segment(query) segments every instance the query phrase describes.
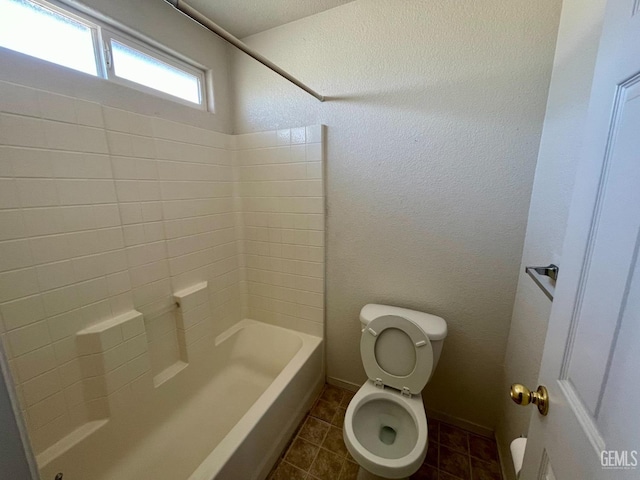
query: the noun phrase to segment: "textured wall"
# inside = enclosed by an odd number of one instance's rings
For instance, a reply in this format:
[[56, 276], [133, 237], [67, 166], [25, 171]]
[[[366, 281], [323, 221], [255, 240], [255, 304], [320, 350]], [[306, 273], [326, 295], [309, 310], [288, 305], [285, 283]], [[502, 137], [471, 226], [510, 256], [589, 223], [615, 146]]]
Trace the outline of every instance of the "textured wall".
[[368, 302], [387, 303], [430, 312], [446, 318], [450, 332], [438, 370], [426, 390], [429, 408], [491, 428], [497, 417], [504, 353], [518, 274], [528, 206], [545, 105], [560, 7], [559, 0], [463, 2], [361, 0], [246, 38], [247, 43], [331, 99], [322, 104], [243, 55], [234, 54], [235, 128], [237, 133], [323, 122], [328, 126], [327, 163], [327, 365], [329, 377], [359, 384], [366, 378], [360, 361], [358, 311]]
[[[562, 268], [561, 254], [573, 184], [580, 153], [584, 121], [586, 116], [605, 4], [605, 0], [585, 3], [575, 0], [564, 0], [552, 76], [532, 195], [521, 268], [505, 359], [505, 383], [501, 390], [506, 392], [510, 384], [517, 382], [536, 388], [551, 303], [523, 270], [525, 265], [544, 265], [557, 261]], [[532, 410], [520, 408], [513, 404], [507, 395], [502, 395], [504, 410], [497, 429], [497, 436], [503, 459], [509, 461], [508, 443], [518, 436], [526, 435]], [[513, 476], [513, 464], [505, 463], [505, 471]]]

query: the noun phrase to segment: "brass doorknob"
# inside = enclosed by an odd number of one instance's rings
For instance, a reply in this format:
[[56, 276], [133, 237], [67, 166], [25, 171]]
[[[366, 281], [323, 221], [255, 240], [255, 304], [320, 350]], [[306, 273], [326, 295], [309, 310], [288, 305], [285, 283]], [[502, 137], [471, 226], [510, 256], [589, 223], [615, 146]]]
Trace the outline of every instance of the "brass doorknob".
[[549, 405], [548, 390], [543, 386], [539, 386], [535, 392], [531, 392], [528, 388], [521, 384], [514, 384], [511, 386], [510, 395], [512, 400], [519, 405], [525, 406], [531, 403], [536, 405], [540, 414], [544, 416], [548, 415]]

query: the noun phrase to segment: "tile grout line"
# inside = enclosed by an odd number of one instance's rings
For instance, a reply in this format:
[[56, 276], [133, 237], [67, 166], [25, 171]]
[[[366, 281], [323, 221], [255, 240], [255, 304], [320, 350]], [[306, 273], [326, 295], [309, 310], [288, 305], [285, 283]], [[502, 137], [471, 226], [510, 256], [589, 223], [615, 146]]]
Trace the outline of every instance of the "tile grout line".
[[[313, 478], [310, 472], [312, 467], [320, 452], [322, 448], [322, 444], [328, 435], [329, 432], [331, 428], [331, 424], [329, 421], [329, 428], [325, 434], [324, 433], [323, 439], [318, 448], [318, 450], [307, 471], [307, 478]], [[326, 383], [325, 386], [320, 394], [314, 403], [314, 407], [320, 400], [322, 396], [322, 395], [326, 389]], [[310, 411], [308, 415], [311, 415], [311, 411]], [[342, 471], [342, 466], [341, 469]]]

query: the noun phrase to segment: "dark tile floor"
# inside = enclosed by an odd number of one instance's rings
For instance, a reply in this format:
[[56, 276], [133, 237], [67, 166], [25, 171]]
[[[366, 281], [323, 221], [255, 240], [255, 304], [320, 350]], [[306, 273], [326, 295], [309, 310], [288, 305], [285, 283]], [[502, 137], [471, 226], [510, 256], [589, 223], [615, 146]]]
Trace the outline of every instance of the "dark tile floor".
[[411, 478], [417, 480], [498, 480], [502, 479], [496, 443], [494, 439], [481, 436], [448, 424], [429, 419], [429, 445], [424, 465]]
[[[358, 467], [344, 445], [342, 428], [345, 410], [354, 393], [327, 384], [313, 407], [298, 428], [280, 460], [270, 475], [268, 480], [356, 480]], [[495, 441], [435, 420], [429, 420], [429, 446], [425, 462], [411, 478], [413, 480], [502, 480]]]

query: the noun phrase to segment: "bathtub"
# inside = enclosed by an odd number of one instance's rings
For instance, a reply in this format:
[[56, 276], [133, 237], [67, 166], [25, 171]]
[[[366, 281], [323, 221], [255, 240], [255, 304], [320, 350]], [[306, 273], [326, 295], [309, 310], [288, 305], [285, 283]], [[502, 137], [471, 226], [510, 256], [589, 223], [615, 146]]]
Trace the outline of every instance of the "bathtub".
[[265, 478], [324, 383], [322, 338], [251, 320], [243, 320], [216, 338], [215, 345], [205, 341], [192, 362], [173, 378], [156, 388], [152, 386], [126, 409], [104, 421], [89, 434], [76, 433], [76, 437], [54, 446], [37, 457], [42, 480], [53, 480], [58, 472], [62, 472], [65, 480], [252, 480]]

